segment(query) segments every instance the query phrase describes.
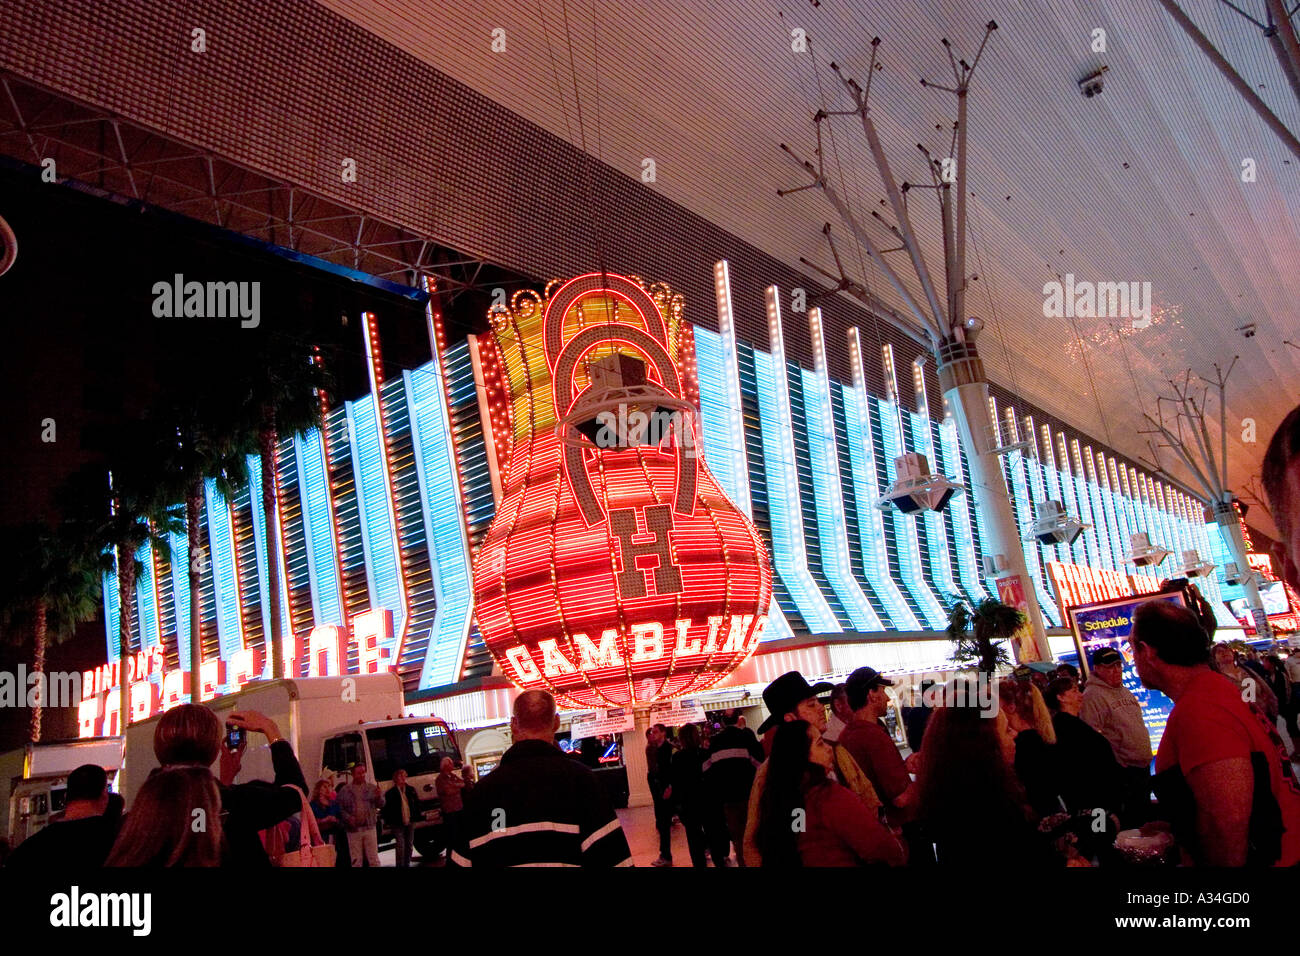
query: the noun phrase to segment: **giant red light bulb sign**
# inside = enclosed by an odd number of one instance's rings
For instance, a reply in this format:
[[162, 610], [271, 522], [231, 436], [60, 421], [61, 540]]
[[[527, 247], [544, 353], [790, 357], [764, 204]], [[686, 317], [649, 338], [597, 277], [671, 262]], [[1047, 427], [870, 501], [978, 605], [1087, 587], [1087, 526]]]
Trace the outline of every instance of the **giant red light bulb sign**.
[[609, 274], [591, 274], [548, 285], [544, 295], [523, 291], [491, 314], [495, 352], [501, 374], [491, 401], [508, 410], [493, 423], [509, 422], [506, 449], [501, 501], [474, 563], [475, 614], [486, 645], [507, 675], [522, 687], [547, 689], [569, 705], [605, 707], [647, 702], [706, 689], [730, 673], [754, 650], [765, 625], [772, 584], [767, 551], [752, 524], [724, 495], [701, 457], [696, 416], [683, 412], [694, 400], [688, 379], [693, 360], [682, 318], [683, 300], [666, 286]]

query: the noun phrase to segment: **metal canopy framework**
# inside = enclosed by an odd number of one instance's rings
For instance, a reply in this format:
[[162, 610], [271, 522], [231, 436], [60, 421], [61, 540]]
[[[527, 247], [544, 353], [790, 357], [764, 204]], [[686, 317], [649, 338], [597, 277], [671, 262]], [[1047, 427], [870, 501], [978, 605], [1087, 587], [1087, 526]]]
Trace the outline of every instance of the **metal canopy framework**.
[[436, 275], [440, 288], [451, 296], [476, 287], [487, 262], [463, 255], [393, 223], [243, 166], [230, 158], [202, 150], [104, 111], [71, 101], [12, 74], [0, 75], [0, 152], [44, 170], [52, 159], [55, 178], [124, 202], [136, 202], [165, 210], [411, 288], [421, 288], [420, 275]]

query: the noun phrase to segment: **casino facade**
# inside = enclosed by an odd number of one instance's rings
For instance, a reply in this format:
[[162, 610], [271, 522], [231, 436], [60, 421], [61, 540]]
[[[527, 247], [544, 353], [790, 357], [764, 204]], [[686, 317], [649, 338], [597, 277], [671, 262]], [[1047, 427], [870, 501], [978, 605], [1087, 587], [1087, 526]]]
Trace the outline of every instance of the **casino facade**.
[[[250, 680], [269, 677], [268, 617], [280, 613], [288, 677], [398, 671], [412, 712], [435, 712], [465, 729], [503, 722], [514, 686], [549, 686], [572, 708], [642, 705], [690, 694], [735, 705], [786, 668], [832, 678], [866, 662], [891, 673], [947, 670], [946, 607], [954, 595], [974, 601], [999, 593], [982, 560], [978, 487], [954, 495], [943, 510], [910, 515], [875, 505], [896, 475], [896, 458], [913, 451], [960, 485], [967, 472], [953, 422], [929, 397], [923, 362], [908, 367], [915, 403], [901, 402], [893, 347], [851, 327], [843, 343], [825, 342], [821, 308], [802, 315], [815, 360], [811, 369], [788, 359], [784, 346], [780, 288], [768, 287], [771, 346], [761, 349], [738, 336], [728, 262], [717, 262], [711, 302], [687, 303], [667, 286], [609, 274], [589, 276], [587, 338], [609, 353], [635, 335], [611, 333], [590, 304], [636, 292], [673, 323], [654, 381], [675, 383], [701, 447], [698, 472], [714, 485], [712, 512], [731, 504], [738, 538], [702, 541], [696, 549], [703, 571], [685, 587], [697, 606], [675, 610], [638, 637], [638, 599], [615, 581], [620, 563], [647, 583], [667, 561], [639, 562], [598, 525], [595, 574], [575, 574], [583, 559], [561, 548], [588, 528], [581, 519], [555, 530], [569, 487], [559, 480], [539, 498], [540, 518], [521, 520], [520, 486], [541, 480], [519, 464], [534, 451], [519, 420], [538, 408], [539, 383], [522, 379], [553, 368], [519, 331], [519, 319], [555, 301], [540, 290], [492, 313], [494, 333], [447, 342], [433, 284], [427, 312], [432, 361], [388, 375], [375, 316], [360, 316], [372, 386], [368, 395], [326, 410], [323, 429], [280, 440], [277, 450], [278, 526], [268, 530], [248, 488], [227, 501], [209, 484], [200, 519], [208, 546], [197, 595], [188, 590], [186, 535], [173, 536], [171, 558], [142, 547], [133, 643], [132, 716], [143, 716], [184, 699], [179, 670], [189, 658], [187, 619], [196, 600], [202, 620], [203, 697], [232, 692]], [[1216, 524], [1206, 522], [1203, 503], [1054, 421], [1036, 421], [1032, 410], [990, 397], [989, 428], [1015, 446], [1003, 459], [1018, 518], [1028, 534], [1035, 504], [1056, 499], [1088, 526], [1072, 545], [1025, 544], [1032, 585], [1052, 627], [1051, 646], [1068, 649], [1062, 603], [1153, 590], [1170, 570], [1127, 563], [1129, 536], [1138, 530], [1175, 553], [1194, 550], [1219, 567], [1201, 586], [1225, 626], [1237, 625], [1223, 604], [1226, 549]], [[116, 730], [112, 664], [87, 674], [81, 720], [83, 737]], [[531, 550], [554, 589], [539, 600], [503, 597], [530, 573], [514, 556]], [[118, 589], [111, 573], [104, 578], [107, 660], [117, 659]], [[850, 355], [851, 382], [828, 376], [823, 356], [837, 346]], [[554, 408], [527, 427], [559, 449]], [[278, 561], [284, 583], [280, 608], [270, 606], [266, 568]], [[673, 456], [659, 448], [615, 452], [636, 466]], [[509, 548], [495, 531], [508, 520], [519, 527]], [[647, 534], [645, 523], [628, 527], [627, 543]], [[599, 649], [598, 633], [608, 629], [616, 644]], [[621, 479], [602, 467], [602, 489]], [[680, 552], [682, 525], [667, 534]], [[495, 574], [504, 588], [483, 587]], [[717, 559], [730, 548], [730, 569]]]

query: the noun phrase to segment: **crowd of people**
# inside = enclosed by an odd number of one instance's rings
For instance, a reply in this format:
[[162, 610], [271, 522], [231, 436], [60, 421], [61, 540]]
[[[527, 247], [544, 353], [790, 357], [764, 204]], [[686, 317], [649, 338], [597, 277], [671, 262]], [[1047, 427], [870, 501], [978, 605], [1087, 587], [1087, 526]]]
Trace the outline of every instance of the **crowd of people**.
[[[645, 757], [659, 846], [658, 866], [672, 866], [672, 830], [679, 821], [696, 867], [901, 866], [1100, 866], [1156, 860], [1206, 866], [1292, 866], [1300, 864], [1300, 788], [1281, 729], [1300, 742], [1300, 652], [1281, 657], [1215, 643], [1212, 609], [1186, 581], [1171, 582], [1182, 603], [1156, 596], [1136, 607], [1127, 649], [1138, 681], [1175, 702], [1154, 756], [1140, 703], [1124, 684], [1125, 660], [1113, 645], [1092, 652], [1086, 682], [1069, 662], [1047, 670], [1023, 665], [1006, 675], [959, 675], [943, 686], [922, 685], [919, 702], [901, 714], [906, 757], [887, 724], [892, 678], [860, 666], [842, 684], [810, 683], [799, 672], [784, 673], [762, 691], [768, 716], [755, 734], [734, 711], [717, 724], [648, 729]], [[379, 865], [376, 824], [380, 815], [396, 839], [398, 866], [409, 866], [418, 797], [399, 769], [386, 792], [368, 780], [365, 765], [351, 767], [352, 780], [336, 792], [332, 774], [319, 781], [309, 794], [297, 757], [272, 720], [251, 711], [226, 716], [227, 723], [267, 739], [275, 779], [235, 784], [243, 750], [223, 746], [222, 723], [209, 708], [188, 703], [165, 712], [157, 726], [153, 747], [159, 764], [126, 809], [100, 766], [84, 765], [69, 775], [62, 817], [22, 843], [5, 862], [11, 868], [327, 865]], [[444, 759], [437, 780], [449, 866], [625, 866], [633, 862], [623, 825], [593, 771], [556, 746], [560, 720], [552, 695], [532, 689], [516, 697], [511, 724], [513, 744], [481, 782]], [[1300, 585], [1300, 414], [1297, 407], [1277, 429], [1262, 474], [1284, 546], [1284, 577]]]

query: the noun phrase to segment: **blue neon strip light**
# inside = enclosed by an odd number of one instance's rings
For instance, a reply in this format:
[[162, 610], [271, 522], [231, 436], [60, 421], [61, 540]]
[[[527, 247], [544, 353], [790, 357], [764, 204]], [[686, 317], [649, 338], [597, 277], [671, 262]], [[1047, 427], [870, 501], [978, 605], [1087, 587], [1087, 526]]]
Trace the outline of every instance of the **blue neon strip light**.
[[[946, 596], [959, 597], [961, 592], [952, 574], [954, 562], [949, 549], [945, 519], [955, 509], [955, 499], [950, 499], [950, 505], [941, 513], [925, 510], [924, 515], [932, 573], [941, 603], [946, 604]], [[935, 473], [947, 473], [945, 457], [939, 455], [932, 439], [929, 415], [910, 411], [910, 421], [917, 450], [926, 455]]]
[[205, 489], [212, 568], [216, 602], [219, 647], [221, 658], [227, 660], [242, 648], [238, 586], [234, 566], [234, 547], [226, 500], [217, 493], [215, 481], [205, 480]]
[[[946, 628], [947, 617], [939, 602], [924, 580], [921, 571], [921, 561], [914, 517], [891, 509], [889, 517], [893, 524], [898, 550], [899, 563], [904, 585], [917, 602], [932, 629]], [[877, 409], [884, 424], [882, 430], [887, 480], [892, 483], [897, 477], [893, 459], [902, 455], [896, 425], [896, 406], [882, 399], [876, 399]]]
[[[957, 561], [960, 580], [966, 595], [977, 602], [988, 596], [980, 576], [971, 523], [970, 513], [966, 507], [958, 506], [950, 509], [957, 546]], [[940, 438], [945, 470], [959, 483], [967, 485], [966, 497], [972, 496], [974, 491], [969, 485], [964, 472], [958, 433], [954, 421], [950, 417], [939, 424]]]
[[190, 659], [190, 599], [188, 571], [189, 567], [188, 540], [187, 533], [169, 535], [169, 542], [171, 550], [172, 592], [175, 611], [178, 652], [178, 662], [181, 669], [188, 671]]
[[394, 540], [382, 463], [383, 451], [373, 401], [364, 400], [347, 404], [352, 437], [352, 457], [363, 542], [367, 580], [372, 608], [381, 607], [392, 610], [394, 635], [401, 633], [404, 610], [399, 578], [400, 566], [393, 544]]
[[120, 611], [117, 576], [114, 571], [105, 571], [102, 576], [102, 591], [104, 600], [107, 656], [108, 661], [116, 660], [120, 657], [119, 650]]
[[[1027, 570], [1031, 579], [1042, 613], [1052, 626], [1059, 626], [1062, 622], [1061, 612], [1044, 580], [1042, 559], [1037, 545], [1026, 543], [1023, 549]], [[1032, 521], [1033, 510], [1030, 505], [1025, 469], [1025, 458], [1014, 454], [1008, 461], [1007, 471], [1013, 496], [1022, 521]], [[1017, 527], [1022, 539], [1027, 536], [1027, 528]]]
[[870, 583], [881, 598], [895, 627], [904, 630], [919, 630], [922, 626], [890, 573], [887, 556], [883, 513], [873, 505], [879, 496], [878, 483], [871, 430], [869, 426], [867, 400], [860, 388], [846, 386], [843, 390], [852, 475], [858, 507], [859, 536], [863, 547], [863, 561]]
[[744, 457], [743, 434], [737, 434], [736, 426], [741, 420], [739, 397], [730, 395], [722, 336], [696, 326], [694, 331], [699, 384], [701, 422], [706, 463], [727, 497], [747, 514], [751, 514]]
[[141, 565], [136, 581], [138, 620], [138, 626], [141, 638], [140, 649], [149, 648], [159, 643], [157, 611], [154, 589], [154, 571], [150, 546], [146, 543], [136, 552], [136, 560]]
[[328, 492], [321, 430], [314, 429], [295, 439], [302, 518], [315, 623], [342, 626], [344, 622], [342, 594], [329, 511]]
[[817, 518], [820, 534], [822, 566], [826, 576], [855, 628], [861, 631], [886, 629], [853, 575], [848, 548], [843, 499], [838, 466], [828, 382], [824, 372], [801, 370], [803, 386]]
[[801, 517], [793, 445], [789, 430], [790, 415], [787, 395], [784, 403], [779, 398], [787, 392], [784, 363], [776, 369], [772, 355], [756, 350], [754, 354], [759, 409], [762, 426], [762, 438], [769, 503], [769, 512], [773, 545], [773, 562], [812, 633], [841, 632], [841, 627], [809, 571]]
[[[754, 517], [749, 485], [749, 471], [746, 458], [737, 351], [734, 339], [695, 325], [694, 330], [700, 400], [700, 423], [707, 467], [717, 478], [725, 494], [747, 517]], [[794, 635], [777, 601], [774, 588], [762, 641], [776, 640]]]
[[453, 449], [451, 445], [444, 388], [435, 362], [403, 374], [425, 525], [430, 548], [436, 612], [418, 687], [430, 687], [456, 682], [468, 638], [471, 620], [472, 574]]

